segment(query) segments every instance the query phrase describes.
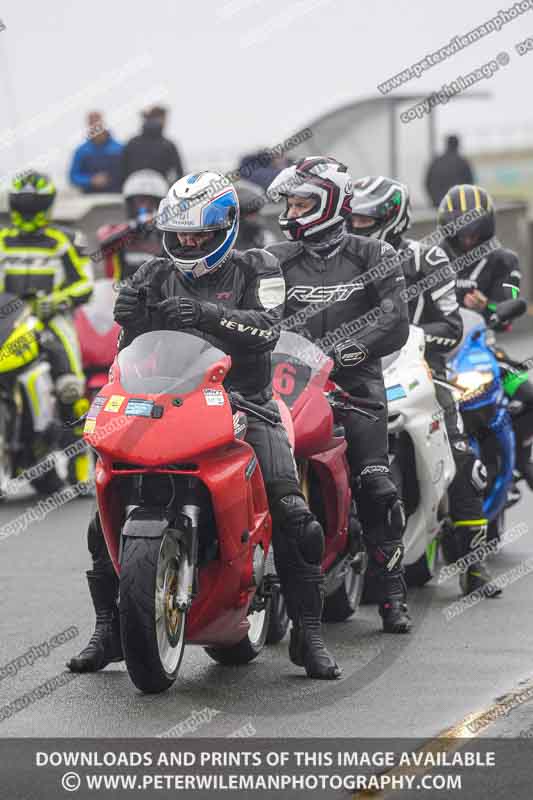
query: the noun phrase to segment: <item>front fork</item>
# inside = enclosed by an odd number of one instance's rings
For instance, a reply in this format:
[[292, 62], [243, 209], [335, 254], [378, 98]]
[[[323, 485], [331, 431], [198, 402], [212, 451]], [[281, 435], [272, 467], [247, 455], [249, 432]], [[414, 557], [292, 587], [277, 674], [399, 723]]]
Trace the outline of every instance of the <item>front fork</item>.
[[181, 611], [185, 611], [190, 607], [198, 589], [197, 563], [198, 559], [198, 538], [200, 511], [200, 506], [196, 501], [196, 480], [191, 477], [187, 490], [186, 500], [177, 518], [179, 546], [181, 551], [181, 556], [178, 568], [177, 584], [174, 603], [176, 608]]
[[[488, 494], [484, 499], [483, 510], [484, 515], [490, 520], [494, 520], [505, 507], [509, 487], [512, 483], [515, 464], [515, 441], [511, 418], [506, 408], [500, 408], [493, 419], [489, 424], [490, 429], [496, 438], [499, 448], [502, 461], [500, 469]], [[478, 442], [474, 437], [470, 437], [470, 443], [478, 457], [480, 457], [481, 449]]]

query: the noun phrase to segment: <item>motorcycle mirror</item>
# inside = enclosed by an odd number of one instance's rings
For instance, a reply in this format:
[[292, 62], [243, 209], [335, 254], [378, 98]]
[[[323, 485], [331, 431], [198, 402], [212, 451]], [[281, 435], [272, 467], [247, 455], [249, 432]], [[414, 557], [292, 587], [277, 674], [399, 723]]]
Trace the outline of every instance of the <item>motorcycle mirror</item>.
[[521, 299], [511, 299], [497, 303], [494, 315], [494, 323], [491, 319], [491, 324], [496, 325], [508, 322], [521, 316], [527, 311], [527, 304], [525, 300]]

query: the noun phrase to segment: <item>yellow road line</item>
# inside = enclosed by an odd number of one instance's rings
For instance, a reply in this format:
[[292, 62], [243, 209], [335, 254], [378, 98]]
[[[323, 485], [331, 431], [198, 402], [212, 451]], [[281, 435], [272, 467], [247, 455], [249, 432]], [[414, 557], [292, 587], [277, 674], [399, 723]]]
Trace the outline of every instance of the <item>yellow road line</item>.
[[[516, 689], [501, 697], [494, 703], [486, 709], [468, 714], [457, 724], [443, 731], [414, 752], [419, 753], [453, 753], [462, 748], [468, 740], [475, 738], [480, 733], [505, 716], [514, 709], [533, 699], [533, 677], [524, 683], [524, 688]], [[392, 776], [411, 775], [423, 775], [431, 772], [433, 767], [413, 767], [394, 768], [383, 773]], [[357, 798], [373, 798], [377, 800], [392, 794], [392, 791], [364, 790], [352, 795], [353, 800]]]

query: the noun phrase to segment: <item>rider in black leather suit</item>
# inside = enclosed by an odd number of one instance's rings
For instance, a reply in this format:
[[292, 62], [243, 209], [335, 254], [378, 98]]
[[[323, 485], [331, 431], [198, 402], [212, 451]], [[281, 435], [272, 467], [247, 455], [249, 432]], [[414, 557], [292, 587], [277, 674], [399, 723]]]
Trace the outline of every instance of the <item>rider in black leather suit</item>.
[[[486, 487], [486, 469], [470, 447], [458, 407], [446, 378], [446, 355], [461, 341], [463, 326], [456, 295], [455, 274], [445, 251], [440, 246], [412, 240], [402, 235], [410, 226], [410, 206], [408, 188], [398, 181], [382, 176], [362, 178], [355, 182], [352, 204], [352, 229], [361, 234], [387, 241], [399, 252], [399, 258], [406, 280], [410, 322], [422, 328], [425, 335], [425, 356], [432, 370], [437, 397], [444, 413], [444, 418], [456, 466], [456, 475], [449, 489], [450, 514], [454, 528], [447, 533], [445, 552], [457, 559], [486, 543], [487, 521], [483, 513], [483, 492]], [[459, 574], [461, 589], [466, 594], [486, 587], [486, 596], [495, 596], [500, 592], [490, 582], [490, 575], [484, 563], [478, 561]]]
[[[390, 245], [354, 236], [346, 232], [345, 221], [350, 212], [352, 181], [345, 167], [333, 158], [309, 157], [281, 172], [267, 190], [272, 198], [287, 197], [287, 208], [279, 217], [281, 228], [291, 241], [269, 246], [268, 250], [280, 260], [287, 287], [284, 328], [295, 329], [316, 341], [335, 361], [335, 380], [346, 392], [386, 403], [380, 358], [402, 347], [408, 336], [407, 306], [401, 295], [405, 285], [401, 269], [389, 262], [395, 255]], [[375, 423], [354, 413], [348, 414], [344, 422], [354, 492], [370, 558], [370, 568], [376, 580], [384, 632], [407, 633], [411, 625], [406, 603], [406, 588], [402, 568], [404, 515], [389, 469], [386, 408]]]
[[[127, 346], [137, 335], [154, 329], [187, 330], [208, 340], [232, 356], [232, 366], [226, 386], [265, 408], [266, 413], [278, 415], [271, 391], [271, 352], [277, 342], [286, 289], [277, 258], [263, 250], [233, 251], [238, 227], [238, 206], [235, 190], [226, 178], [212, 171], [186, 176], [173, 186], [160, 207], [156, 223], [163, 232], [163, 246], [169, 257], [146, 262], [122, 288], [115, 305], [115, 318], [123, 327], [119, 347]], [[325, 541], [321, 526], [309, 510], [299, 485], [295, 464], [285, 429], [249, 415], [246, 441], [254, 448], [266, 485], [273, 522], [273, 542], [275, 563], [292, 625], [289, 652], [292, 662], [305, 668], [309, 678], [335, 679], [341, 671], [322, 641], [323, 577], [321, 563]], [[97, 515], [89, 528], [89, 547], [93, 560], [93, 571], [88, 573], [89, 585], [97, 614], [97, 629], [87, 648], [67, 664], [72, 671], [95, 671], [122, 657], [117, 604], [118, 581], [108, 555]]]

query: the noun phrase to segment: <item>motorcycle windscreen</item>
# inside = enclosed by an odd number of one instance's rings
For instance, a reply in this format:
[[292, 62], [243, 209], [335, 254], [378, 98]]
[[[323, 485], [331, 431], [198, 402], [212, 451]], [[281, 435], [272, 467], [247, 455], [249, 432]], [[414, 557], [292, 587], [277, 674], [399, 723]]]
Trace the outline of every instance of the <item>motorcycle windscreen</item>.
[[465, 308], [460, 308], [460, 313], [463, 324], [463, 332], [460, 342], [452, 349], [446, 353], [447, 359], [450, 360], [462, 347], [467, 337], [475, 328], [480, 327], [486, 328], [486, 323], [484, 317], [476, 311]]
[[118, 354], [121, 386], [130, 394], [161, 394], [174, 393], [185, 394], [191, 392], [201, 384], [209, 367], [226, 356], [223, 352], [199, 337], [187, 333], [171, 331], [153, 331], [140, 336]]
[[272, 357], [273, 369], [273, 379], [272, 383], [274, 391], [281, 397], [288, 407], [292, 408], [297, 400], [309, 383], [314, 375], [321, 371], [330, 360], [319, 347], [300, 335], [290, 332], [282, 331], [278, 342]]

